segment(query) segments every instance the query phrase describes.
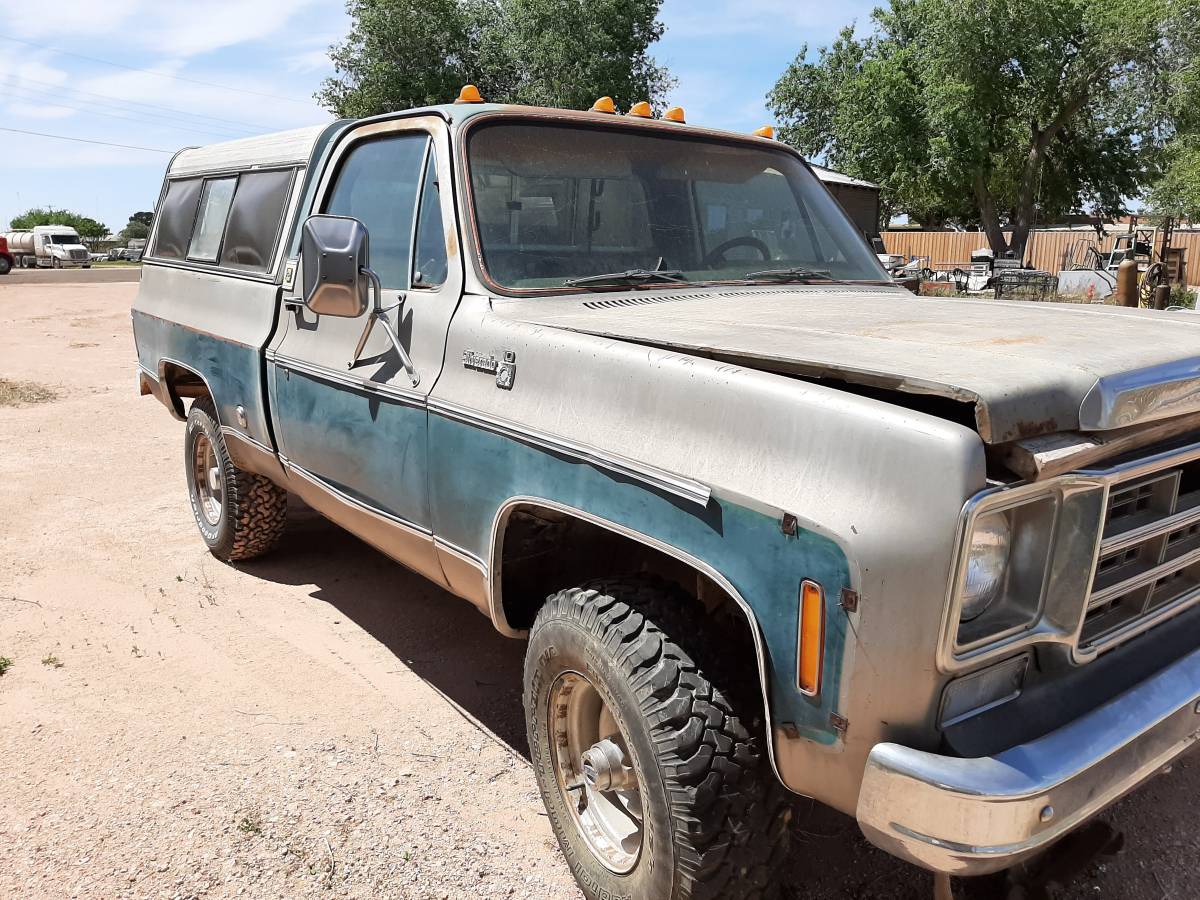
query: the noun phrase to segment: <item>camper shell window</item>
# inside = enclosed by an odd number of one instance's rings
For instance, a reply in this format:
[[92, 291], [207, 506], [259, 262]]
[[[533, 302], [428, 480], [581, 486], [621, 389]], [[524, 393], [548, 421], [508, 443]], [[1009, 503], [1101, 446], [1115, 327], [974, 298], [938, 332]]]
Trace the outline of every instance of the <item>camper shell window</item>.
[[149, 255], [167, 259], [184, 259], [190, 239], [203, 182], [198, 178], [171, 181], [156, 217], [157, 223], [153, 246]]

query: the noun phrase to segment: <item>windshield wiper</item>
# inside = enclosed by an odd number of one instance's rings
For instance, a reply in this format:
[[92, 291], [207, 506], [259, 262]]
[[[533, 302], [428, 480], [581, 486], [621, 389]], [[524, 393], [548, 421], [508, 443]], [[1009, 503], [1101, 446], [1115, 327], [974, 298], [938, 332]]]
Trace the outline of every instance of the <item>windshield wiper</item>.
[[790, 268], [768, 269], [748, 273], [743, 277], [747, 280], [752, 280], [756, 278], [782, 280], [780, 281], [795, 280], [821, 279], [831, 281], [835, 280], [828, 270], [817, 270], [800, 267], [788, 267]]
[[689, 281], [682, 271], [678, 270], [646, 269], [642, 268], [619, 272], [594, 275], [568, 279], [563, 282], [564, 286], [574, 286], [611, 284], [615, 285], [636, 284], [651, 282], [684, 283]]

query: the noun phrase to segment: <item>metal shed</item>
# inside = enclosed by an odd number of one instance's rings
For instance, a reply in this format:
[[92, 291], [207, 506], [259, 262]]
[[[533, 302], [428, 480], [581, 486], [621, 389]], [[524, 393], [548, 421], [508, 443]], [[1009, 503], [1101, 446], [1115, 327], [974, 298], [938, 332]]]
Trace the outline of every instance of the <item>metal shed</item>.
[[879, 201], [880, 187], [871, 182], [855, 178], [815, 164], [810, 164], [814, 172], [839, 202], [850, 218], [867, 238], [873, 238], [879, 234], [880, 205]]

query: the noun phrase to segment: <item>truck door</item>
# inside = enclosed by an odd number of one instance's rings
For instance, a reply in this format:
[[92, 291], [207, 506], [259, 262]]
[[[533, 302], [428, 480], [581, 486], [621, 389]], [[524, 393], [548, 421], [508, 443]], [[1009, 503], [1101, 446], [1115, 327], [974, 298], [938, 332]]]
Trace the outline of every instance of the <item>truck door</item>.
[[274, 430], [283, 460], [300, 493], [321, 511], [419, 572], [443, 581], [433, 546], [428, 493], [427, 398], [442, 369], [448, 325], [461, 292], [463, 275], [456, 232], [447, 128], [440, 118], [424, 117], [369, 124], [349, 133], [332, 153], [308, 211], [358, 218], [369, 231], [369, 264], [379, 277], [386, 316], [412, 360], [417, 375], [415, 385], [382, 327], [375, 326], [357, 364], [349, 366], [368, 319], [317, 316], [301, 304], [304, 258], [297, 259], [295, 277], [285, 276], [280, 329], [266, 357]]

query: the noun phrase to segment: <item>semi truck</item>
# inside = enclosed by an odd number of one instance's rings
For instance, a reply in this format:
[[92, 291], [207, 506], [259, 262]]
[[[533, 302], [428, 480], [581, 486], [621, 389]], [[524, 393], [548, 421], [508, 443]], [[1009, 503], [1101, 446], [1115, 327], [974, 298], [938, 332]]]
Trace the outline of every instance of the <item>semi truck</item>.
[[13, 264], [22, 268], [48, 267], [59, 268], [80, 266], [84, 268], [90, 268], [90, 254], [76, 230], [69, 225], [37, 225], [29, 230], [11, 231], [3, 234], [13, 258]]

